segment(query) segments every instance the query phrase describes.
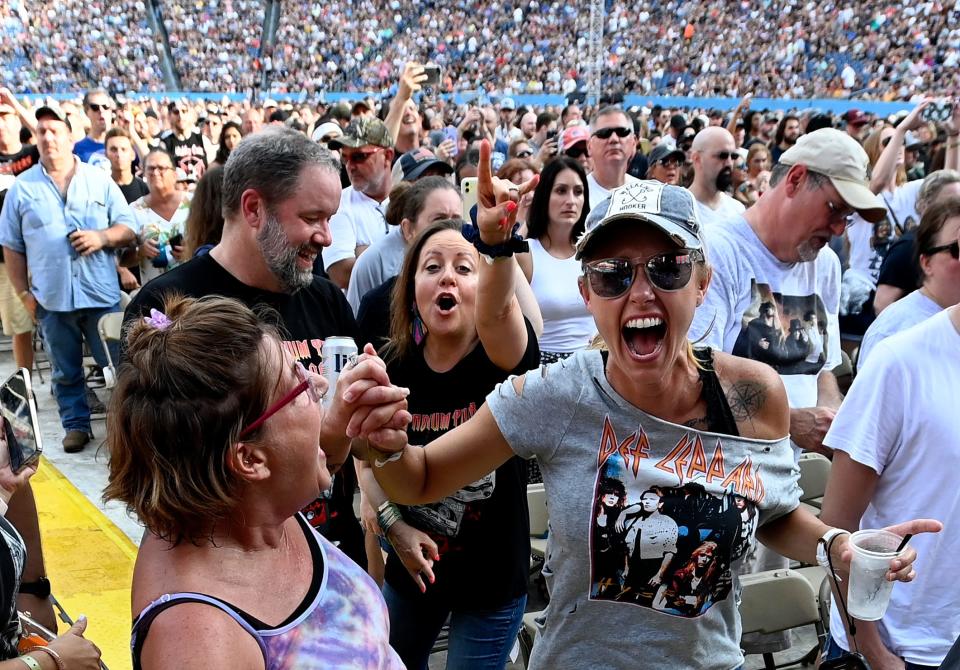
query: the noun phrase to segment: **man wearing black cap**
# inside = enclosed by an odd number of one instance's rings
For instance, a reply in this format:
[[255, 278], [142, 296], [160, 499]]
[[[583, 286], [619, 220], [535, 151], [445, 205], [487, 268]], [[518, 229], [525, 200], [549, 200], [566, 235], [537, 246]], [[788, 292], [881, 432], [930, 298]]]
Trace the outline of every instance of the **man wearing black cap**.
[[390, 232], [384, 217], [385, 204], [392, 186], [392, 167], [394, 155], [394, 141], [384, 123], [378, 119], [361, 117], [350, 123], [342, 137], [335, 138], [327, 144], [332, 149], [339, 149], [352, 185], [343, 190], [338, 211], [330, 222], [332, 244], [323, 252], [323, 262], [330, 279], [343, 289], [347, 288], [356, 259], [371, 244]]
[[648, 167], [646, 178], [658, 181], [665, 184], [674, 185], [679, 185], [681, 169], [685, 160], [685, 153], [678, 149], [673, 149], [661, 142], [648, 154]]

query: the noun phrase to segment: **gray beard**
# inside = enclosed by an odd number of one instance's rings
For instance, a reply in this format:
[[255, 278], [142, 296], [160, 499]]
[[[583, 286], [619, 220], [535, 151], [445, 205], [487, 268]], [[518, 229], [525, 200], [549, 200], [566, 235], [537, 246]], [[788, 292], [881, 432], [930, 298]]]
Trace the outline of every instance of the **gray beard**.
[[309, 245], [297, 247], [292, 247], [280, 223], [271, 212], [267, 212], [264, 224], [258, 234], [257, 239], [261, 253], [267, 266], [277, 279], [285, 293], [293, 293], [310, 285], [313, 280], [313, 268], [302, 270], [297, 267], [298, 254], [302, 251], [311, 249]]

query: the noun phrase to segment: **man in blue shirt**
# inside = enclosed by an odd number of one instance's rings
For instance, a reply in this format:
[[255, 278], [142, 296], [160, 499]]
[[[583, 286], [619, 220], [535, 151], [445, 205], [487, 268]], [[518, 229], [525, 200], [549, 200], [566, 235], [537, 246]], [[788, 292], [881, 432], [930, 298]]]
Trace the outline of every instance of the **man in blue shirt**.
[[[87, 135], [73, 146], [73, 152], [84, 162], [99, 167], [109, 174], [112, 169], [105, 151], [106, 133], [119, 121], [116, 106], [107, 93], [101, 89], [87, 91], [83, 99], [83, 108], [90, 122], [90, 129]], [[139, 158], [143, 158], [147, 152], [147, 144], [136, 134], [130, 111], [123, 111], [120, 125], [125, 126], [131, 135], [131, 142]]]
[[37, 109], [37, 138], [41, 162], [20, 175], [9, 190], [0, 217], [0, 237], [10, 281], [27, 310], [41, 326], [53, 370], [52, 380], [65, 435], [63, 445], [66, 452], [81, 451], [90, 439], [90, 411], [84, 392], [82, 343], [86, 339], [100, 367], [108, 365], [96, 326], [102, 314], [119, 310], [119, 291], [113, 249], [131, 244], [135, 240], [133, 215], [118, 187], [102, 169], [83, 163], [72, 152], [69, 121], [60, 108], [47, 106]]

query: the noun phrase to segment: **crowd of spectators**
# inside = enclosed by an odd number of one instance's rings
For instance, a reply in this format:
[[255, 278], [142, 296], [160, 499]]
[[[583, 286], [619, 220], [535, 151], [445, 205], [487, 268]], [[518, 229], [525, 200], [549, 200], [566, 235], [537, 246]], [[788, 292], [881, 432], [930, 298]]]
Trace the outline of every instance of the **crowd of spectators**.
[[157, 40], [148, 25], [146, 0], [1, 0], [0, 8], [0, 77], [9, 88], [22, 92], [59, 92], [74, 91], [96, 85], [112, 91], [158, 91], [164, 87]]
[[[5, 82], [20, 91], [59, 91], [96, 85], [116, 91], [158, 90], [163, 82], [158, 51], [164, 42], [150, 30], [146, 15], [156, 4], [168, 35], [174, 65], [184, 90], [246, 92], [258, 86], [265, 69], [272, 92], [379, 91], [389, 88], [392, 74], [408, 61], [433, 61], [444, 67], [443, 92], [485, 90], [489, 93], [571, 93], [585, 86], [583, 64], [587, 50], [589, 7], [534, 0], [447, 3], [388, 0], [319, 3], [283, 0], [276, 36], [260, 54], [267, 0], [160, 0], [33, 2], [2, 0], [0, 4], [2, 73]], [[849, 97], [884, 100], [909, 99], [918, 92], [953, 91], [959, 82], [956, 66], [960, 59], [960, 16], [951, 3], [939, 2], [779, 0], [715, 5], [679, 0], [651, 4], [639, 10], [620, 0], [606, 2], [603, 87], [607, 92], [738, 97], [746, 92], [769, 97]]]
[[262, 36], [265, 8], [265, 0], [164, 0], [160, 4], [174, 62], [180, 78], [180, 85], [184, 90], [207, 91], [246, 91], [258, 84], [260, 75], [256, 62]]

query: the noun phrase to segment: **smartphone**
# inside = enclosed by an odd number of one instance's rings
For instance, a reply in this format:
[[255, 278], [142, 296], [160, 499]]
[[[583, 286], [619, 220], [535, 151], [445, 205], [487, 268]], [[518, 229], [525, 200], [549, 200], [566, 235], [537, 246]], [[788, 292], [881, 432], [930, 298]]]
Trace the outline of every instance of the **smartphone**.
[[457, 156], [459, 152], [458, 143], [459, 145], [459, 136], [458, 129], [453, 126], [446, 126], [443, 131], [445, 139], [451, 141], [453, 144], [453, 149], [451, 155], [453, 157]]
[[551, 130], [547, 132], [546, 137], [547, 140], [551, 140], [557, 138], [558, 136], [558, 130]]
[[183, 242], [183, 235], [179, 233], [171, 237], [170, 237], [168, 241], [171, 247], [182, 246]]
[[423, 83], [424, 86], [438, 86], [441, 82], [441, 77], [442, 71], [439, 65], [433, 64], [426, 64], [424, 67], [424, 72], [427, 76], [426, 80]]
[[476, 223], [474, 219], [471, 215], [471, 211], [477, 204], [478, 199], [477, 192], [477, 187], [478, 179], [475, 177], [465, 177], [461, 183], [461, 191], [463, 214], [463, 221]]
[[17, 474], [27, 466], [37, 463], [42, 452], [42, 445], [35, 400], [32, 390], [29, 371], [23, 367], [11, 374], [0, 388], [0, 414], [3, 418], [4, 430], [9, 452], [9, 457], [12, 471]]
[[922, 111], [921, 116], [924, 121], [945, 122], [951, 119], [953, 114], [953, 104], [948, 100], [937, 100], [932, 102]]

